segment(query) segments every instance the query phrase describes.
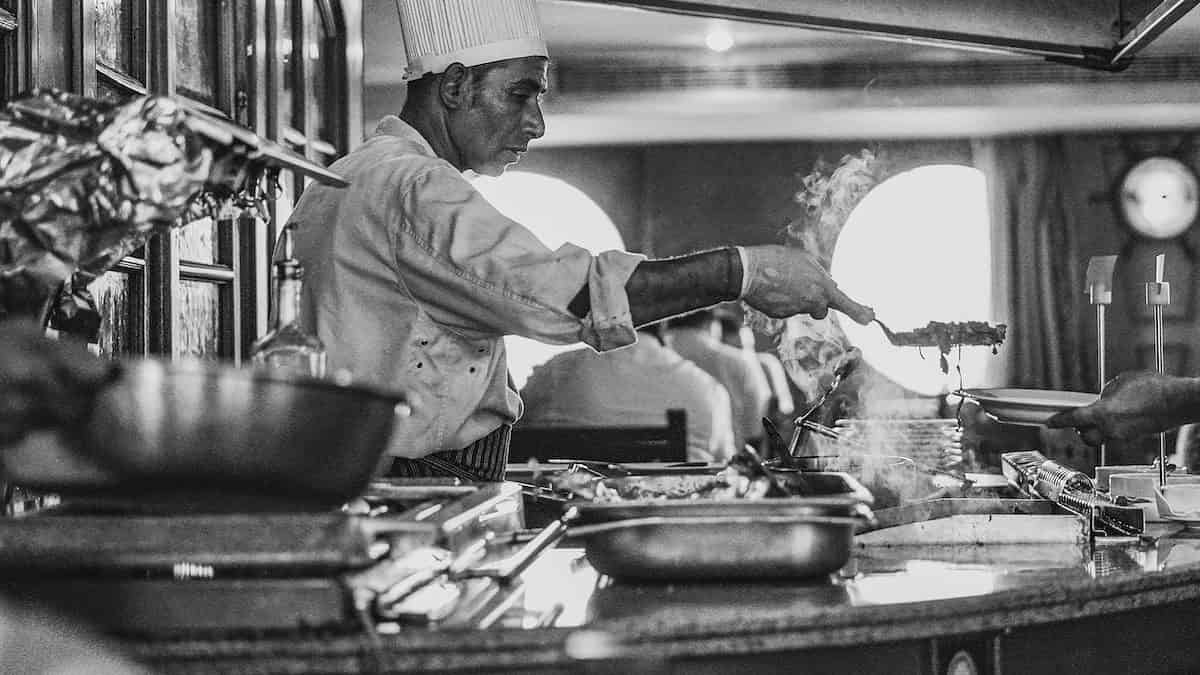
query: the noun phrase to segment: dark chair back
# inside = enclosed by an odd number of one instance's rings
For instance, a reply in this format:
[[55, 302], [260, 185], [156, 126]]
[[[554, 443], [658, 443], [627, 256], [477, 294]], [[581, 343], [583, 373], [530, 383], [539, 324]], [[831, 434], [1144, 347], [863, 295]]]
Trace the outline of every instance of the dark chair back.
[[681, 409], [666, 410], [666, 427], [602, 427], [524, 426], [518, 423], [512, 430], [509, 457], [509, 463], [521, 463], [533, 458], [540, 460], [559, 459], [576, 459], [615, 462], [682, 462], [687, 460], [686, 411]]

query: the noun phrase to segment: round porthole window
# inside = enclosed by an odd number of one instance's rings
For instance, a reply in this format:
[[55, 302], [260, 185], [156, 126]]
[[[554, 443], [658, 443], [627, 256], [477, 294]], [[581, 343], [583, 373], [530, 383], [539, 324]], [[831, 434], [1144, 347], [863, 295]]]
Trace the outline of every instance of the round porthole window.
[[[839, 235], [832, 261], [832, 275], [850, 296], [873, 307], [880, 318], [897, 332], [923, 327], [931, 321], [994, 321], [992, 302], [992, 257], [986, 179], [980, 170], [964, 165], [928, 165], [900, 173], [875, 186], [852, 211]], [[958, 374], [952, 369], [948, 375], [942, 372], [936, 347], [924, 350], [890, 345], [877, 325], [860, 326], [851, 321], [839, 321], [850, 343], [860, 348], [867, 363], [900, 386], [923, 396], [939, 395], [959, 387]], [[964, 387], [986, 385], [986, 359], [995, 358], [987, 348], [969, 347], [950, 355], [950, 362], [961, 366]]]
[[[604, 251], [625, 248], [621, 235], [606, 213], [586, 193], [558, 178], [522, 171], [508, 171], [499, 177], [477, 177], [472, 183], [500, 212], [528, 228], [549, 248], [556, 249], [568, 241], [596, 254]], [[582, 347], [578, 344], [568, 346], [550, 345], [517, 336], [507, 336], [505, 340], [509, 372], [518, 389], [523, 386], [533, 369], [560, 352]]]
[[1121, 212], [1127, 224], [1139, 234], [1154, 239], [1169, 239], [1178, 236], [1187, 230], [1196, 219], [1200, 197], [1196, 174], [1181, 161], [1168, 157], [1151, 157], [1136, 164], [1126, 173], [1121, 182], [1119, 194], [1119, 201]]

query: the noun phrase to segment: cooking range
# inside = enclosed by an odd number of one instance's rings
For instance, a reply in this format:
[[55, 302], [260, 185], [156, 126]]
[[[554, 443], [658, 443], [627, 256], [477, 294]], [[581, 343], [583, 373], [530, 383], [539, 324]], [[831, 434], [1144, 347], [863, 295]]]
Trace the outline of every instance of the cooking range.
[[426, 482], [374, 483], [356, 508], [325, 512], [207, 513], [121, 513], [71, 506], [71, 502], [16, 518], [0, 519], [0, 562], [4, 591], [81, 616], [109, 632], [133, 635], [163, 635], [204, 632], [324, 630], [329, 631], [374, 631], [379, 621], [484, 625], [492, 624], [521, 593], [520, 572], [563, 535], [563, 523], [556, 521], [538, 532], [523, 531], [521, 487], [508, 483], [474, 485], [435, 480]]

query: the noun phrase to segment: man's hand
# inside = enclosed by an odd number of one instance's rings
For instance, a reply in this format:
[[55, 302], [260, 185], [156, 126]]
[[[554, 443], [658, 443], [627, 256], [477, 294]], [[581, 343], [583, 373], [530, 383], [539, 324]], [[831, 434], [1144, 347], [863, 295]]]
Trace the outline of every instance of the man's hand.
[[785, 318], [798, 314], [808, 314], [818, 319], [824, 318], [831, 308], [842, 312], [858, 323], [865, 325], [874, 319], [874, 310], [856, 302], [843, 293], [815, 257], [799, 248], [775, 245], [745, 247], [743, 271], [744, 278], [742, 299], [749, 305], [771, 317]]
[[90, 354], [79, 344], [52, 340], [43, 336], [43, 331], [31, 322], [12, 320], [0, 323], [0, 448], [18, 442], [29, 431], [36, 428], [69, 427], [83, 422], [90, 411], [96, 393], [102, 385], [112, 378], [115, 366]]
[[1109, 440], [1126, 440], [1165, 431], [1200, 417], [1200, 410], [1192, 409], [1200, 385], [1193, 379], [1146, 372], [1130, 372], [1119, 375], [1106, 384], [1098, 401], [1092, 404], [1059, 413], [1047, 420], [1046, 426], [1053, 428], [1074, 427], [1084, 441], [1093, 446], [1098, 446]]

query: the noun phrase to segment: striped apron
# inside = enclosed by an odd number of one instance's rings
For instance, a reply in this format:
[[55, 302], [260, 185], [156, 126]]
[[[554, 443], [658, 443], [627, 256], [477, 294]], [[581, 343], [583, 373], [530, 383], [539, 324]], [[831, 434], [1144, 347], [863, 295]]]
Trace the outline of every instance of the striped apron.
[[506, 468], [512, 425], [504, 424], [497, 429], [463, 449], [435, 453], [418, 459], [396, 458], [387, 474], [388, 478], [414, 478], [453, 477], [469, 482], [503, 481]]

